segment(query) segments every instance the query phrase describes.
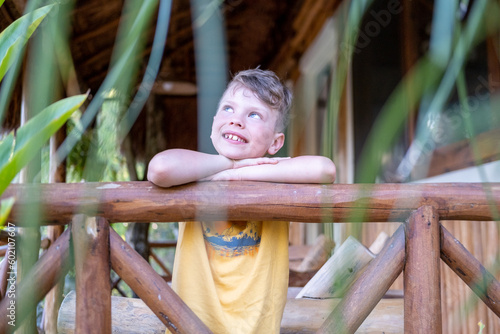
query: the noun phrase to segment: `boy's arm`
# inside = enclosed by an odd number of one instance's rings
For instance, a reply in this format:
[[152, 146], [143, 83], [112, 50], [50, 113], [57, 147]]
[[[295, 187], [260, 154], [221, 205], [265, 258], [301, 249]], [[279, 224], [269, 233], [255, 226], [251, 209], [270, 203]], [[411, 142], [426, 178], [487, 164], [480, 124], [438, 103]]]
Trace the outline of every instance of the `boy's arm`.
[[177, 185], [189, 183], [194, 181], [201, 180], [225, 170], [259, 164], [276, 164], [279, 159], [269, 158], [245, 159], [244, 160], [234, 161], [221, 155], [208, 154], [190, 150], [180, 149], [171, 149], [159, 153], [153, 157], [148, 166], [148, 171], [147, 176], [148, 180], [161, 187], [169, 187]]
[[259, 181], [289, 183], [334, 183], [336, 175], [336, 169], [334, 164], [329, 158], [321, 156], [301, 156], [293, 158], [285, 159], [280, 159], [277, 164], [270, 164], [254, 165], [235, 169], [231, 169], [220, 172], [207, 178], [211, 180], [236, 180]]

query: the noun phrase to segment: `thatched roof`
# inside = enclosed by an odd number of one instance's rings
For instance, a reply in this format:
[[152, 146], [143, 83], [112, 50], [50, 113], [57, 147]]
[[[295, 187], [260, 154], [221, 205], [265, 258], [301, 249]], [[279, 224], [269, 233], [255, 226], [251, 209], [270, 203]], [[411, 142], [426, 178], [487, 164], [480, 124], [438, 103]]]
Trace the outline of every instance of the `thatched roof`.
[[[298, 61], [320, 30], [326, 20], [330, 17], [342, 0], [299, 0], [279, 1], [257, 0], [250, 1], [240, 0], [226, 0], [219, 5], [220, 11], [224, 17], [226, 32], [228, 67], [230, 73], [259, 66], [275, 70], [284, 79], [295, 79], [298, 74]], [[125, 0], [76, 0], [72, 14], [70, 48], [80, 92], [84, 92], [90, 89], [91, 95], [96, 92], [107, 75]], [[159, 75], [157, 80], [180, 82], [196, 85], [196, 70], [195, 66], [192, 16], [190, 1], [173, 0], [167, 42]], [[0, 30], [4, 28], [23, 14], [27, 0], [14, 0], [5, 2], [0, 9]], [[196, 124], [196, 95], [176, 102], [174, 97], [163, 98], [163, 109], [176, 109], [180, 104], [182, 115], [188, 115]], [[18, 126], [21, 94], [21, 86], [19, 83], [4, 123], [4, 128], [13, 128]], [[175, 114], [167, 114], [170, 129], [163, 129], [171, 139], [172, 145], [178, 145], [177, 141], [185, 144], [188, 139], [182, 137], [186, 131], [178, 130], [182, 119], [177, 123]], [[148, 32], [146, 50], [142, 57], [147, 62], [154, 35], [155, 24], [153, 21]], [[191, 131], [189, 148], [197, 141]], [[171, 132], [184, 132], [180, 136]]]
[[[241, 0], [223, 1], [220, 7], [225, 20], [227, 37], [227, 47], [230, 71], [235, 72], [239, 70], [259, 66], [273, 69], [288, 77], [296, 75], [297, 61], [315, 36], [325, 21], [333, 12], [341, 0], [320, 1], [292, 0], [284, 2], [261, 0], [247, 1]], [[106, 76], [125, 0], [77, 0], [72, 15], [71, 50], [79, 81], [83, 89], [89, 88], [95, 91]], [[165, 79], [194, 82], [196, 78], [191, 10], [189, 1], [173, 0], [170, 25], [161, 73]], [[0, 27], [3, 29], [23, 12], [26, 0], [6, 1], [0, 10]], [[154, 27], [152, 24], [149, 39], [149, 45], [151, 44]]]

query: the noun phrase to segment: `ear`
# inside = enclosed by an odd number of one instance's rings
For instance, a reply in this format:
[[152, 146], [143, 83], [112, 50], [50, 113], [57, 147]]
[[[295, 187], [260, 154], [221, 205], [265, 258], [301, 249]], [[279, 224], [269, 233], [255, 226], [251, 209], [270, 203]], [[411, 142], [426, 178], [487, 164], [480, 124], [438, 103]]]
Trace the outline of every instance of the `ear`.
[[273, 155], [277, 153], [281, 148], [284, 144], [284, 141], [285, 137], [283, 133], [276, 133], [274, 137], [273, 143], [271, 145], [268, 150], [269, 155]]

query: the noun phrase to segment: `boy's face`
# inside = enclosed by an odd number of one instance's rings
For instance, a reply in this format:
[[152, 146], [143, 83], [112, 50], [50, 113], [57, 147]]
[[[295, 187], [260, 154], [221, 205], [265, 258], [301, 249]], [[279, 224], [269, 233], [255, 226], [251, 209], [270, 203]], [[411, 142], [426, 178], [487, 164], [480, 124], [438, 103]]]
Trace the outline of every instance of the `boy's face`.
[[231, 85], [224, 94], [220, 102], [218, 110], [213, 122], [211, 137], [214, 146], [218, 153], [232, 159], [238, 160], [242, 159], [264, 157], [267, 153], [273, 155], [283, 146], [284, 140], [284, 134], [275, 132], [276, 123], [278, 116], [278, 112], [272, 109], [256, 97], [252, 91], [240, 85], [236, 86]]

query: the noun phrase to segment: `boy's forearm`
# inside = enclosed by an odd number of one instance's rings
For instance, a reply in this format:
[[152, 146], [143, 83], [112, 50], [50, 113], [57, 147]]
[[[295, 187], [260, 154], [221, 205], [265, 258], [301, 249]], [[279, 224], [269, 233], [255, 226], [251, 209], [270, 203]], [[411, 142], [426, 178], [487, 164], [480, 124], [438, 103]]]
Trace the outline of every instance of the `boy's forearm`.
[[223, 156], [203, 153], [189, 150], [177, 149], [170, 149], [157, 154], [149, 163], [147, 179], [160, 187], [168, 187], [193, 182], [233, 167], [233, 161]]
[[283, 160], [276, 164], [269, 164], [245, 167], [233, 171], [238, 174], [237, 179], [241, 180], [254, 181], [280, 182], [285, 183], [332, 183], [335, 181], [336, 171], [334, 163], [328, 158], [320, 156], [301, 156], [299, 157]]

